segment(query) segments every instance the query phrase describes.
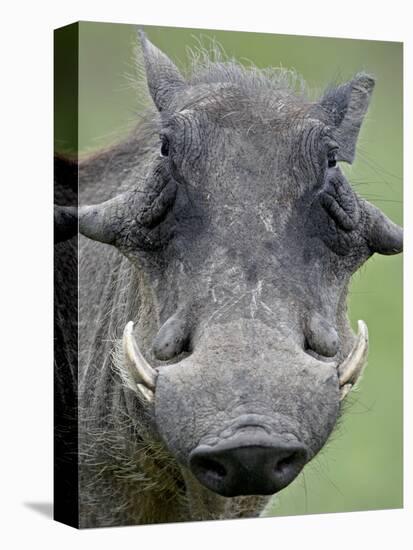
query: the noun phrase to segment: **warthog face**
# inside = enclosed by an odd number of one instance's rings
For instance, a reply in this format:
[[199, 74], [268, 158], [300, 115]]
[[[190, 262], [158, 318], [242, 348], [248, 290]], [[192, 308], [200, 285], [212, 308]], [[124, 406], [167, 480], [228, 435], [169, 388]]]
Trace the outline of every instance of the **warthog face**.
[[80, 208], [80, 230], [85, 236], [114, 245], [138, 267], [150, 289], [162, 324], [150, 350], [138, 347], [139, 334], [129, 322], [123, 336], [125, 377], [151, 407], [159, 434], [180, 464], [189, 468], [202, 484], [221, 495], [272, 494], [289, 484], [325, 443], [336, 422], [342, 400], [355, 383], [367, 357], [367, 329], [361, 321], [357, 338], [352, 332], [346, 316], [346, 296], [350, 277], [373, 253], [392, 254], [402, 251], [402, 230], [354, 192], [337, 163], [353, 161], [358, 133], [375, 83], [369, 75], [359, 73], [350, 82], [330, 90], [316, 103], [293, 91], [286, 72], [247, 70], [233, 63], [205, 63], [186, 81], [169, 59], [142, 36], [142, 42], [149, 90], [159, 113], [159, 143], [146, 157], [143, 182], [104, 204]]

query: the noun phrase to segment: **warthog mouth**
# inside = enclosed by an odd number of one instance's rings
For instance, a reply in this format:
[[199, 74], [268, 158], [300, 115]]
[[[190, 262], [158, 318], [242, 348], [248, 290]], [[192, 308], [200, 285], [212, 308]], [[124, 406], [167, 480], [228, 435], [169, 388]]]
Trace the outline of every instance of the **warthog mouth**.
[[[131, 320], [126, 326], [123, 333], [122, 343], [123, 355], [123, 368], [128, 380], [128, 386], [136, 391], [149, 403], [153, 402], [158, 372], [155, 368], [150, 365], [139, 348], [133, 333], [134, 324]], [[368, 331], [367, 326], [364, 321], [358, 320], [358, 334], [356, 340], [352, 349], [346, 358], [340, 363], [332, 363], [337, 370], [340, 390], [340, 402], [344, 399], [359, 379], [367, 362], [368, 350]]]

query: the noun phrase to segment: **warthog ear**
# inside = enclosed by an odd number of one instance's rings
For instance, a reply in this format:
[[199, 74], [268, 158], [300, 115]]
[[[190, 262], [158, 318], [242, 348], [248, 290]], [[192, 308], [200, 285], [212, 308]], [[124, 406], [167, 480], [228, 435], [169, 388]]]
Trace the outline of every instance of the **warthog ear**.
[[371, 96], [375, 83], [374, 78], [364, 73], [359, 73], [349, 82], [335, 88], [329, 89], [325, 94], [320, 103], [321, 106], [326, 113], [331, 124], [335, 129], [335, 137], [339, 145], [339, 149], [337, 159], [351, 163], [354, 161], [357, 140], [361, 126], [369, 105]]
[[[351, 163], [354, 161], [356, 144], [359, 132], [370, 102], [371, 95], [374, 88], [375, 82], [372, 77], [364, 73], [358, 73], [350, 82], [328, 90], [320, 102], [321, 107], [327, 116], [329, 123], [334, 129], [335, 138], [339, 146], [337, 159]], [[365, 221], [365, 232], [367, 243], [371, 251], [381, 254], [388, 255], [399, 254], [403, 249], [403, 230], [389, 219], [377, 208], [366, 201], [362, 201]]]
[[148, 88], [152, 98], [159, 112], [166, 110], [176, 94], [186, 86], [186, 82], [177, 68], [168, 57], [150, 42], [143, 31], [139, 31], [146, 72]]

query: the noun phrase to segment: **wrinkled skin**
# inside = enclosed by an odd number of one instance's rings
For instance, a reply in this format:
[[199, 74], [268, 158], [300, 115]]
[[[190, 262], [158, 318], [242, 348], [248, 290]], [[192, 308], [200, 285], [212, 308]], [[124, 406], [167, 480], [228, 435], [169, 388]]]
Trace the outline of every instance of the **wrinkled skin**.
[[[83, 369], [81, 392], [82, 525], [89, 526], [258, 515], [268, 497], [286, 486], [322, 448], [337, 422], [342, 392], [337, 371], [356, 341], [346, 316], [346, 296], [351, 275], [375, 252], [391, 254], [402, 251], [401, 230], [376, 209], [355, 194], [336, 161], [353, 162], [358, 134], [375, 81], [364, 73], [313, 102], [295, 94], [282, 78], [246, 71], [235, 65], [209, 65], [186, 82], [170, 60], [142, 37], [149, 90], [158, 112], [126, 142], [80, 164], [80, 204], [100, 204], [79, 209], [81, 238], [80, 301], [80, 346]], [[112, 369], [113, 341], [120, 338], [127, 321], [135, 322], [133, 335], [147, 361], [155, 370], [156, 385], [140, 391], [133, 368], [119, 345], [114, 354], [117, 370]], [[153, 483], [150, 487], [142, 481], [142, 473]]]

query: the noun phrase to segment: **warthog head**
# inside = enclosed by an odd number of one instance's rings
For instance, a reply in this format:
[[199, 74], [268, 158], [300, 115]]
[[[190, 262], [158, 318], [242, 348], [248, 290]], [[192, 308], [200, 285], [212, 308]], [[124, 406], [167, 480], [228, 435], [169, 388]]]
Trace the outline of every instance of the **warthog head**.
[[132, 386], [141, 394], [168, 449], [206, 487], [223, 496], [275, 493], [288, 485], [323, 446], [337, 422], [342, 400], [358, 379], [367, 356], [368, 335], [366, 325], [360, 320], [357, 337], [353, 334], [346, 315], [346, 299], [350, 277], [373, 253], [396, 254], [402, 250], [402, 231], [372, 205], [356, 195], [337, 162], [353, 163], [358, 135], [374, 85], [373, 77], [361, 73], [345, 84], [328, 90], [318, 101], [310, 101], [292, 85], [286, 71], [246, 69], [232, 62], [204, 62], [187, 80], [163, 53], [141, 36], [149, 91], [158, 110], [159, 136], [157, 148], [148, 152], [139, 172], [143, 181], [101, 205], [81, 207], [79, 217], [80, 231], [88, 237], [117, 247], [138, 269], [143, 284], [151, 291], [153, 309], [145, 314], [160, 318], [159, 332], [153, 335], [152, 346], [138, 346], [141, 336], [132, 322], [126, 326], [123, 337], [124, 362]]

